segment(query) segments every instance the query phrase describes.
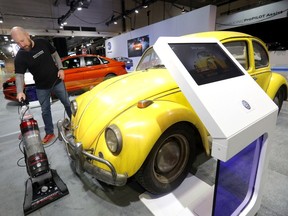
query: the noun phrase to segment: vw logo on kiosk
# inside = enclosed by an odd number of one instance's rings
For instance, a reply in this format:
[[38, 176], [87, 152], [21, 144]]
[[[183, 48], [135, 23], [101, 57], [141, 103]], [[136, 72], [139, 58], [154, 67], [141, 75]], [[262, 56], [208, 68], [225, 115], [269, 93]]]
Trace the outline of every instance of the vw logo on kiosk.
[[245, 108], [249, 110], [251, 109], [251, 107], [249, 103], [247, 101], [243, 100], [242, 99], [242, 103]]

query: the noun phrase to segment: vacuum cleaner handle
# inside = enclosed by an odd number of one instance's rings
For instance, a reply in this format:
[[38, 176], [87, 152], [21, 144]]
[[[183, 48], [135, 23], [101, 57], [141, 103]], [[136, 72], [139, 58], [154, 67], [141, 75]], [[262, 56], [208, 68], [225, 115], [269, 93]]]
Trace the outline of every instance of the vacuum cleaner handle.
[[20, 105], [21, 107], [25, 105], [28, 106], [28, 104], [29, 104], [27, 100], [24, 100], [24, 98], [22, 96], [20, 100]]

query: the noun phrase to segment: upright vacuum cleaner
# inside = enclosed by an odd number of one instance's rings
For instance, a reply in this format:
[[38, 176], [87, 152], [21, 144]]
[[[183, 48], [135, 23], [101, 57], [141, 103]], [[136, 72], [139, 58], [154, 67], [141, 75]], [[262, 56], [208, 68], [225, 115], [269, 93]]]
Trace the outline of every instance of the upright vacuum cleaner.
[[27, 173], [30, 176], [27, 180], [25, 184], [25, 194], [23, 206], [24, 212], [24, 216], [42, 207], [47, 204], [52, 202], [70, 193], [69, 192], [66, 185], [59, 176], [56, 171], [57, 170], [50, 169], [48, 159], [43, 146], [40, 135], [38, 124], [31, 113], [29, 108], [28, 103], [23, 100], [21, 101], [20, 120], [20, 126], [23, 143], [23, 147]]

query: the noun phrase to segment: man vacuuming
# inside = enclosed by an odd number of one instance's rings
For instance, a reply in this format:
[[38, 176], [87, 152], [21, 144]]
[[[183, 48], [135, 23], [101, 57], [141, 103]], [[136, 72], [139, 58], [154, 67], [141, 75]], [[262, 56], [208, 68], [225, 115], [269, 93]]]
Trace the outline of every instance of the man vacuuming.
[[17, 43], [20, 48], [16, 55], [14, 64], [15, 66], [17, 97], [20, 103], [22, 99], [26, 100], [26, 96], [24, 92], [24, 75], [27, 70], [32, 74], [35, 82], [37, 97], [41, 106], [43, 122], [44, 122], [46, 134], [42, 141], [43, 144], [49, 143], [55, 138], [51, 110], [51, 102], [50, 104], [51, 93], [55, 94], [64, 106], [68, 117], [71, 118], [71, 113], [69, 97], [64, 84], [64, 73], [62, 63], [58, 53], [54, 47], [45, 39], [40, 39], [42, 38], [32, 40], [28, 32], [21, 27], [16, 26], [11, 29], [11, 38]]

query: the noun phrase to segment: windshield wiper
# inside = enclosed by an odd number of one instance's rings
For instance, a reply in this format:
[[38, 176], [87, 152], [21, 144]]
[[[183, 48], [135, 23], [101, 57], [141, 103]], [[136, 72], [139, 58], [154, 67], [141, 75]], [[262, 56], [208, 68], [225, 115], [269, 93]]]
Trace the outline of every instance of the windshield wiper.
[[151, 68], [165, 68], [164, 64], [156, 64], [158, 65], [155, 65]]

